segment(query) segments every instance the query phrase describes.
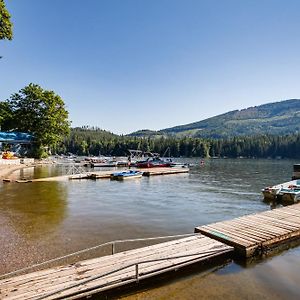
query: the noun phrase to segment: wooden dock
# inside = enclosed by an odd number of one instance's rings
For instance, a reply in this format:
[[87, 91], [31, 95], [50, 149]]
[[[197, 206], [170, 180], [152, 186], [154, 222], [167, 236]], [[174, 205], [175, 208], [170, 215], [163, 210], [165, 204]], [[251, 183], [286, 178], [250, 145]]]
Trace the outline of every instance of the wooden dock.
[[150, 246], [89, 260], [79, 262], [75, 264], [52, 268], [6, 279], [0, 280], [0, 299], [76, 299], [122, 286], [134, 283], [163, 273], [172, 271], [189, 265], [214, 259], [226, 256], [233, 252], [233, 248], [222, 243], [207, 237], [200, 234], [196, 234], [191, 236]]
[[[107, 179], [111, 178], [111, 175], [117, 171], [115, 170], [108, 170], [104, 171], [100, 171], [88, 172], [77, 174], [69, 175], [65, 175], [49, 177], [34, 179], [10, 180], [12, 179], [3, 179], [4, 182], [12, 182], [23, 183], [36, 182], [59, 181], [75, 180], [88, 179], [94, 179], [92, 180], [101, 179]], [[188, 173], [190, 168], [183, 168], [166, 167], [162, 168], [150, 168], [136, 169], [143, 172], [143, 176], [167, 175], [175, 174]], [[117, 170], [119, 171], [129, 170], [127, 169], [121, 168]]]
[[245, 216], [230, 220], [197, 227], [195, 228], [195, 232], [199, 232], [205, 235], [232, 246], [235, 248], [237, 254], [244, 257], [248, 257], [266, 252], [271, 248], [288, 241], [291, 241], [300, 237], [300, 203], [255, 214]]
[[143, 176], [148, 176], [165, 175], [180, 174], [189, 172], [189, 168], [181, 168], [169, 167], [165, 167], [163, 168], [150, 168], [138, 169], [138, 170], [143, 172]]
[[156, 277], [164, 273], [170, 272], [197, 263], [206, 263], [214, 259], [221, 259], [233, 257], [234, 252], [245, 257], [261, 254], [282, 243], [300, 239], [300, 234], [300, 203], [291, 206], [275, 209], [230, 220], [197, 227], [195, 228], [196, 234], [167, 242], [83, 261], [76, 263], [12, 277], [0, 280], [0, 299], [30, 299], [34, 300], [43, 299], [77, 299], [139, 282], [141, 280]]

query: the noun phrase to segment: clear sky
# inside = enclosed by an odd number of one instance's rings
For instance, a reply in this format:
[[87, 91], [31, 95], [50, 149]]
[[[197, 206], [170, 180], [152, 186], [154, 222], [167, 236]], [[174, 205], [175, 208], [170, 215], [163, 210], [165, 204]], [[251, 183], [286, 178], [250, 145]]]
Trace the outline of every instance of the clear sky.
[[201, 120], [232, 110], [293, 98], [300, 98], [300, 0], [106, 0], [5, 0], [7, 7], [11, 14], [14, 25], [14, 41], [0, 41], [0, 53], [3, 57], [0, 61], [0, 99], [4, 100], [31, 82], [39, 84], [45, 89], [53, 90], [63, 98], [67, 106], [73, 126], [90, 125], [117, 133], [127, 133], [140, 129], [151, 129], [156, 130]]

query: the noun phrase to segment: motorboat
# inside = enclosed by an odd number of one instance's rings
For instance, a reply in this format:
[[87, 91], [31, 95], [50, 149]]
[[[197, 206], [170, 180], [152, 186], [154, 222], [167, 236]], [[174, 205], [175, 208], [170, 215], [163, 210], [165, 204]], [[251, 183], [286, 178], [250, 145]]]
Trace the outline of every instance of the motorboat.
[[291, 185], [287, 187], [289, 188], [282, 188], [278, 193], [281, 198], [281, 199], [283, 202], [287, 202], [294, 203], [299, 201], [300, 199], [300, 185]]
[[[298, 187], [299, 187], [300, 190], [300, 180], [294, 180], [290, 181], [279, 184], [272, 186], [265, 187], [265, 188], [261, 190], [265, 200], [275, 200], [278, 198], [283, 198], [283, 194], [283, 193], [285, 190], [287, 194], [291, 194], [287, 192], [290, 191], [294, 188], [294, 189]], [[285, 196], [284, 198], [288, 198], [290, 196]]]
[[151, 157], [146, 160], [142, 161], [136, 163], [135, 166], [139, 168], [146, 168], [163, 167], [169, 167], [171, 166], [171, 162], [169, 161], [165, 161], [158, 157]]
[[115, 161], [104, 161], [102, 162], [94, 162], [93, 164], [93, 162], [89, 165], [93, 168], [100, 167], [115, 167], [117, 166], [117, 162]]
[[112, 174], [111, 175], [111, 179], [114, 180], [123, 180], [128, 179], [141, 178], [143, 174], [143, 172], [136, 170], [127, 170], [125, 171], [120, 172], [116, 172]]
[[262, 189], [261, 191], [263, 195], [265, 200], [269, 200], [272, 201], [276, 199], [282, 187], [281, 183], [280, 185], [268, 186]]

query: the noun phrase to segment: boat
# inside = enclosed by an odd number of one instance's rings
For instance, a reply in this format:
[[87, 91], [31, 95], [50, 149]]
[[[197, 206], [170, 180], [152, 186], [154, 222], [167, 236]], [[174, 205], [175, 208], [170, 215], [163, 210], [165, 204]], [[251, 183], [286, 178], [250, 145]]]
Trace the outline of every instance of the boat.
[[171, 166], [171, 162], [162, 160], [158, 157], [154, 157], [150, 158], [146, 159], [148, 160], [141, 161], [136, 163], [135, 166], [139, 168], [146, 168], [163, 167], [169, 167]]
[[291, 185], [286, 188], [282, 188], [279, 192], [278, 194], [283, 202], [287, 202], [294, 203], [299, 201], [300, 199], [300, 180], [298, 180], [296, 185]]
[[106, 161], [102, 162], [97, 162], [93, 163], [93, 161], [90, 165], [91, 168], [104, 167], [117, 167], [117, 162], [115, 161]]
[[281, 184], [277, 185], [271, 186], [266, 187], [263, 189], [261, 191], [263, 195], [265, 200], [271, 200], [269, 201], [276, 200], [276, 199], [278, 195], [280, 190], [281, 190], [282, 186]]
[[[289, 198], [288, 194], [293, 194], [292, 189], [295, 188], [299, 187], [300, 190], [300, 180], [293, 180], [291, 181], [290, 181], [279, 184], [272, 186], [265, 187], [265, 188], [261, 190], [265, 200], [275, 200], [278, 198], [282, 199], [283, 198]], [[283, 197], [284, 191], [287, 195]]]
[[123, 180], [128, 179], [141, 178], [143, 174], [143, 172], [136, 170], [126, 170], [128, 171], [116, 172], [112, 174], [111, 175], [111, 179], [114, 180]]
[[115, 158], [105, 157], [90, 157], [92, 158], [87, 158], [86, 157], [85, 162], [83, 165], [87, 167], [95, 168], [102, 167], [115, 167], [117, 166], [117, 162]]

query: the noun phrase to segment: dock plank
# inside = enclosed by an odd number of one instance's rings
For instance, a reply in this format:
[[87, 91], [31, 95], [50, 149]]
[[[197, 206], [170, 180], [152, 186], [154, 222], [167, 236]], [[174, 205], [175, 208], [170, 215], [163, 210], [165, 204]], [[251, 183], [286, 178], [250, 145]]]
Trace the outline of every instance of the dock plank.
[[0, 298], [5, 297], [5, 299], [56, 299], [60, 298], [76, 297], [86, 293], [91, 294], [120, 285], [124, 285], [136, 280], [136, 273], [135, 264], [139, 263], [139, 275], [140, 279], [147, 278], [156, 274], [179, 268], [185, 265], [207, 260], [209, 258], [215, 258], [233, 251], [233, 248], [202, 235], [198, 234], [193, 236], [185, 238], [128, 251], [122, 252], [112, 255], [84, 261], [74, 264], [45, 270], [1, 280], [0, 283]]
[[165, 175], [180, 174], [189, 172], [189, 168], [181, 168], [169, 167], [166, 167], [162, 168], [146, 168], [138, 169], [143, 172], [143, 176], [148, 176]]
[[234, 246], [237, 253], [246, 257], [249, 257], [258, 253], [262, 253], [269, 250], [269, 248], [296, 238], [300, 238], [300, 203], [293, 205], [255, 214], [244, 216], [228, 221], [218, 222], [213, 224], [200, 226], [195, 228], [195, 232], [199, 232], [212, 238], [214, 238], [229, 245]]
[[[20, 276], [20, 278], [8, 279], [6, 282], [6, 288], [15, 287], [16, 285], [22, 285], [22, 287], [28, 286], [30, 290], [33, 285], [32, 280], [33, 277], [39, 277], [39, 284], [43, 279], [45, 284], [47, 285], [49, 274], [53, 282], [58, 279], [61, 281], [65, 277], [76, 274], [76, 279], [87, 276], [99, 271], [100, 268], [102, 272], [110, 270], [113, 267], [120, 267], [125, 264], [127, 264], [141, 256], [145, 259], [150, 259], [154, 256], [162, 254], [166, 251], [171, 254], [173, 250], [176, 251], [187, 250], [187, 248], [193, 248], [195, 244], [200, 250], [204, 247], [206, 247], [214, 242], [213, 240], [209, 240], [209, 244], [207, 243], [199, 245], [199, 241], [193, 237], [182, 241], [177, 239], [176, 243], [170, 243], [161, 245], [161, 247], [148, 247], [140, 248], [137, 250], [132, 250], [129, 252], [122, 252], [114, 255], [114, 260], [112, 260], [111, 256], [107, 256], [82, 262], [72, 265], [68, 268], [58, 269], [52, 269], [34, 276], [34, 273], [28, 275]], [[73, 269], [76, 269], [75, 273]]]
[[[253, 239], [258, 242], [260, 241], [264, 241], [267, 238], [272, 237], [269, 235], [263, 234], [250, 228], [243, 226], [240, 224], [233, 223], [229, 224], [222, 224], [222, 227], [219, 228], [224, 228], [224, 227], [234, 233], [240, 233], [245, 236]], [[217, 224], [213, 227], [218, 228], [218, 224]]]
[[[116, 168], [112, 170], [105, 170], [89, 172], [86, 172], [78, 174], [69, 175], [65, 175], [50, 177], [41, 178], [26, 180], [15, 180], [15, 181], [8, 179], [4, 179], [5, 182], [16, 182], [20, 183], [37, 182], [60, 181], [74, 180], [91, 179], [95, 180], [98, 179], [110, 179], [112, 174], [116, 172]], [[143, 176], [148, 176], [165, 175], [180, 174], [189, 172], [189, 168], [164, 167], [158, 168], [141, 168], [137, 169], [132, 167], [130, 170], [137, 170], [143, 172]], [[118, 171], [128, 171], [128, 168], [118, 168]]]

